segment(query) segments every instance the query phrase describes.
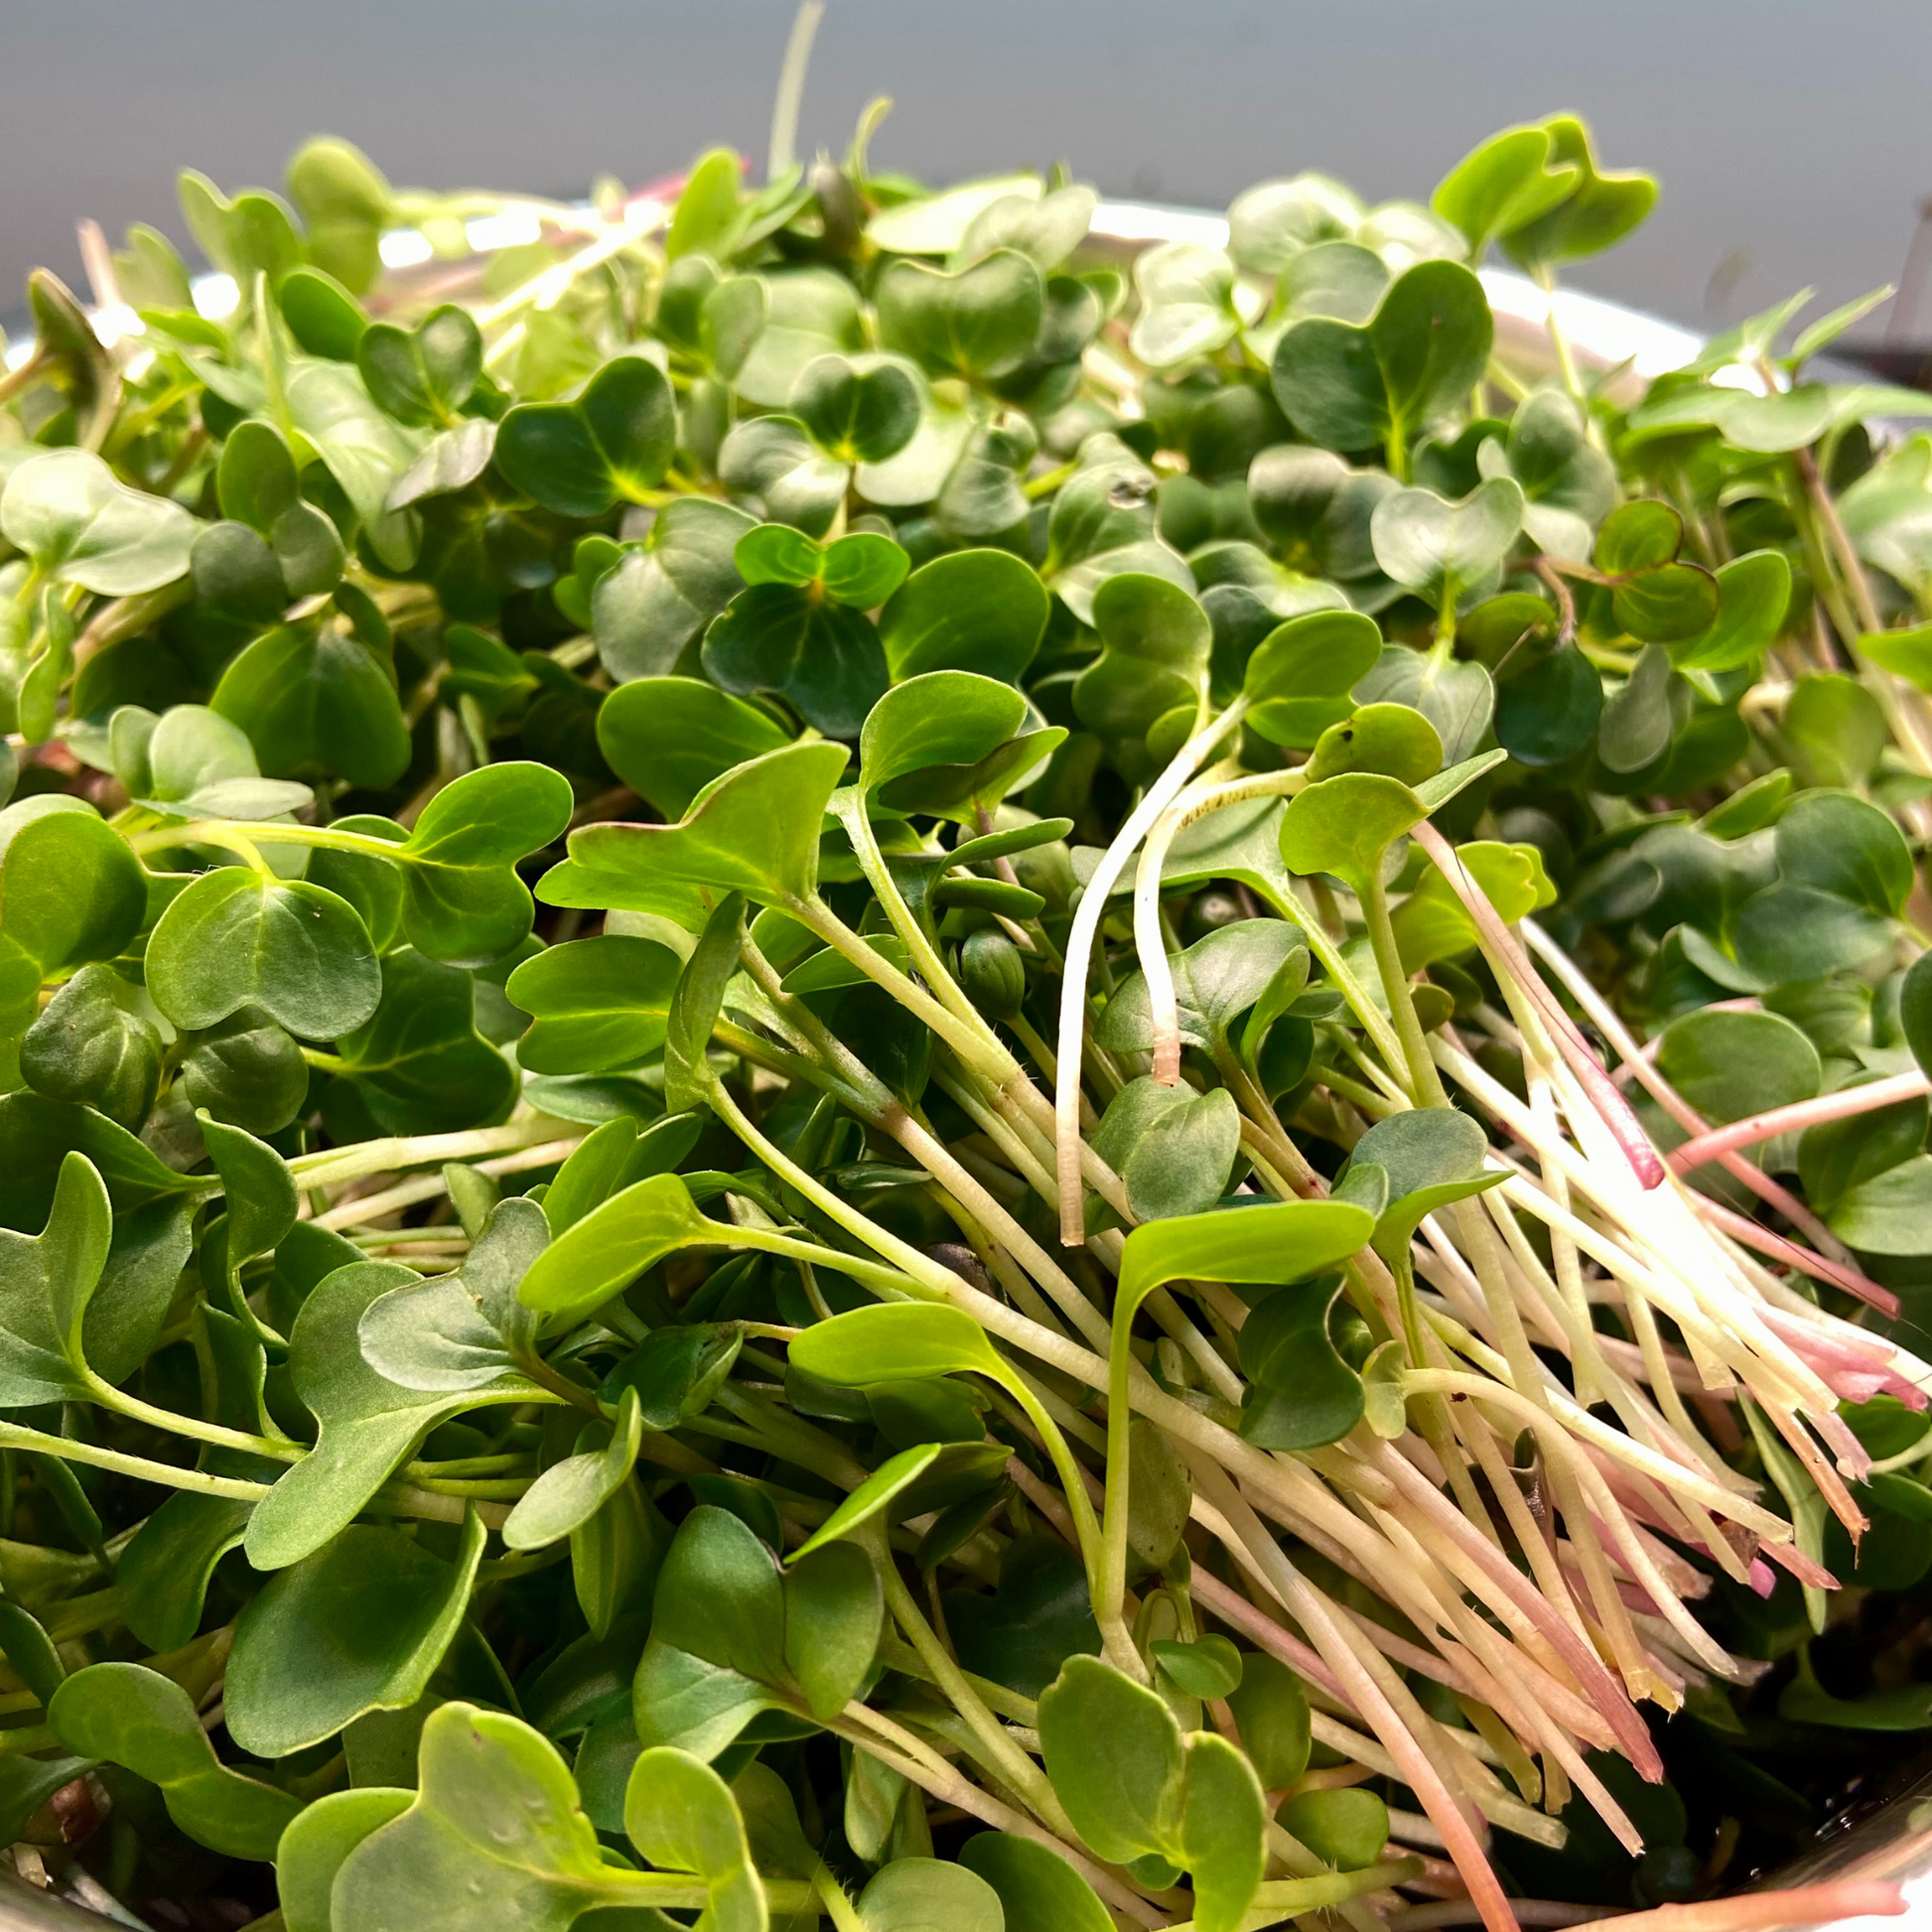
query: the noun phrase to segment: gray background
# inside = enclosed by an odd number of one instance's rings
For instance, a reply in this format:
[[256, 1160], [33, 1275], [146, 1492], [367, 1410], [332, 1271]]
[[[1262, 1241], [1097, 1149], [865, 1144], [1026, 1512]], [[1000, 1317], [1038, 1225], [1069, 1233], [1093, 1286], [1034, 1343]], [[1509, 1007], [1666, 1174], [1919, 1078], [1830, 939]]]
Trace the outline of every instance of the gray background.
[[[1577, 283], [1699, 327], [1737, 317], [1809, 283], [1837, 301], [1897, 277], [1932, 171], [1932, 4], [1923, 0], [831, 0], [813, 61], [800, 144], [842, 150], [862, 103], [883, 91], [898, 104], [874, 148], [876, 162], [942, 180], [1062, 156], [1105, 192], [1218, 206], [1251, 181], [1319, 166], [1371, 196], [1420, 195], [1474, 142], [1499, 126], [1566, 107], [1592, 121], [1606, 165], [1645, 165], [1662, 178], [1661, 207], [1637, 239], [1574, 275]], [[192, 163], [227, 187], [278, 183], [285, 154], [307, 133], [332, 130], [362, 144], [399, 185], [500, 187], [574, 196], [601, 172], [638, 181], [680, 166], [702, 147], [729, 140], [762, 162], [771, 94], [792, 7], [783, 0], [0, 0], [0, 309], [12, 308], [31, 265], [77, 276], [73, 219], [92, 214], [116, 237], [130, 219], [149, 219], [179, 234], [172, 172]], [[1932, 338], [1932, 289], [1925, 290], [1911, 334]]]

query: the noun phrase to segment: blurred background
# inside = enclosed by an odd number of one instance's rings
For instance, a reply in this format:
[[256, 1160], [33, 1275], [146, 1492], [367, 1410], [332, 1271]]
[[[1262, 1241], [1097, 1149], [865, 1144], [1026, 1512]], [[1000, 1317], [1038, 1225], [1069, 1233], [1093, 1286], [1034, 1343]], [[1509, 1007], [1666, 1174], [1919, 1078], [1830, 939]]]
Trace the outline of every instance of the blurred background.
[[[1642, 166], [1662, 178], [1659, 210], [1634, 239], [1577, 274], [1580, 286], [1708, 330], [1811, 285], [1831, 304], [1901, 277], [1932, 180], [1932, 5], [1914, 0], [830, 0], [811, 65], [799, 148], [842, 151], [865, 101], [888, 92], [897, 105], [872, 149], [875, 163], [939, 182], [1060, 158], [1109, 195], [1216, 207], [1253, 181], [1319, 167], [1371, 197], [1421, 196], [1476, 141], [1507, 124], [1570, 108], [1592, 122], [1604, 166]], [[185, 243], [172, 181], [179, 166], [196, 165], [226, 189], [280, 184], [285, 156], [309, 133], [336, 132], [361, 145], [398, 186], [502, 188], [574, 198], [602, 173], [635, 184], [680, 168], [705, 146], [731, 141], [762, 165], [771, 99], [794, 0], [7, 0], [0, 8], [0, 313], [15, 308], [26, 271], [40, 263], [78, 283], [74, 219], [91, 214], [116, 242], [129, 220], [148, 219]], [[1932, 340], [1932, 226], [1903, 300], [1860, 325], [1863, 345]]]

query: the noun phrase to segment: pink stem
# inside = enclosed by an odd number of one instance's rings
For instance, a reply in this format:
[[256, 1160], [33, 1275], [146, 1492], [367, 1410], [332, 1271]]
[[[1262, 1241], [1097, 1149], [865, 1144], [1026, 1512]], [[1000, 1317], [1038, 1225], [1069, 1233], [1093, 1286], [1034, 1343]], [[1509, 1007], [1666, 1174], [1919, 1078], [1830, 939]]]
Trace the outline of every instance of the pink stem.
[[1422, 1473], [1386, 1444], [1381, 1444], [1373, 1464], [1398, 1485], [1442, 1532], [1457, 1544], [1497, 1587], [1510, 1596], [1571, 1670], [1586, 1698], [1602, 1715], [1630, 1761], [1649, 1782], [1658, 1782], [1663, 1774], [1662, 1762], [1650, 1733], [1622, 1687], [1557, 1611]]
[[[1620, 1083], [1632, 1075], [1690, 1137], [1709, 1131], [1709, 1125], [1657, 1070], [1653, 1059], [1662, 1037], [1641, 1047], [1632, 1039], [1611, 1009], [1558, 948], [1531, 923], [1529, 929], [1533, 944], [1624, 1058], [1614, 1078]], [[1725, 1171], [1792, 1222], [1815, 1245], [1841, 1259], [1845, 1251], [1801, 1201], [1739, 1154], [1727, 1153], [1719, 1158]], [[1715, 1010], [1745, 1010], [1757, 1007], [1757, 1000], [1715, 1003]]]
[[1194, 1569], [1188, 1587], [1190, 1593], [1222, 1620], [1242, 1630], [1305, 1679], [1319, 1686], [1360, 1721], [1360, 1714], [1338, 1679], [1315, 1651], [1296, 1638], [1276, 1620], [1201, 1568]]
[[1845, 1088], [1835, 1092], [1752, 1115], [1685, 1142], [1667, 1156], [1671, 1169], [1680, 1174], [1728, 1152], [1764, 1142], [1784, 1133], [1869, 1112], [1928, 1093], [1928, 1081], [1921, 1071], [1912, 1072]]
[[1545, 983], [1516, 938], [1461, 864], [1450, 844], [1425, 820], [1411, 831], [1468, 910], [1482, 936], [1511, 969], [1547, 1024], [1556, 1045], [1624, 1154], [1641, 1185], [1647, 1190], [1663, 1184], [1666, 1169], [1627, 1101]]
[[1889, 1317], [1896, 1317], [1901, 1306], [1894, 1295], [1855, 1269], [1832, 1262], [1707, 1197], [1693, 1193], [1689, 1198], [1699, 1215], [1742, 1244], [1813, 1277], [1844, 1289]]

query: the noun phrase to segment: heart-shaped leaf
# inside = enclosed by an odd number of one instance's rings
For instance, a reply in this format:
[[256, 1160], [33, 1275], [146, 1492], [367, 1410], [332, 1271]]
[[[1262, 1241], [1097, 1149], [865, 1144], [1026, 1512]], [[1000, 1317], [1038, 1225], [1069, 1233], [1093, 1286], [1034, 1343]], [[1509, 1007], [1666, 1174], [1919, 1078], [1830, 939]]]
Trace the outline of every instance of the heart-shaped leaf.
[[521, 403], [507, 413], [497, 428], [493, 461], [512, 485], [549, 510], [579, 518], [599, 517], [621, 500], [639, 501], [662, 481], [675, 449], [675, 407], [669, 382], [657, 365], [642, 355], [621, 355], [604, 364], [573, 403]]
[[892, 677], [897, 681], [945, 668], [1017, 682], [1035, 654], [1046, 623], [1050, 602], [1035, 573], [1022, 560], [1001, 550], [967, 550], [940, 557], [912, 572], [881, 613], [880, 633]]
[[1311, 440], [1338, 452], [1398, 447], [1459, 406], [1486, 365], [1494, 329], [1481, 285], [1467, 268], [1450, 261], [1424, 261], [1393, 281], [1373, 317], [1363, 326], [1315, 316], [1285, 330], [1276, 348], [1270, 380], [1283, 410]]
[[800, 421], [820, 450], [846, 464], [883, 463], [908, 443], [918, 424], [920, 405], [919, 387], [913, 376], [897, 363], [883, 359], [867, 361], [841, 355], [824, 355], [806, 364], [792, 385], [786, 410]]
[[702, 893], [742, 892], [761, 905], [805, 901], [816, 888], [819, 832], [827, 802], [845, 770], [845, 748], [819, 743], [786, 747], [735, 766], [698, 792], [681, 821], [669, 826], [593, 825], [572, 834], [569, 859], [544, 876], [545, 902], [660, 911], [689, 921]]
[[831, 737], [856, 737], [868, 711], [888, 687], [889, 675], [878, 629], [862, 612], [791, 584], [761, 583], [741, 592], [706, 631], [703, 653], [705, 671], [721, 688], [741, 696], [768, 690], [787, 698], [809, 725]]
[[930, 374], [971, 379], [999, 375], [1015, 367], [1031, 348], [1043, 317], [1044, 290], [1038, 268], [1017, 249], [996, 249], [968, 267], [951, 273], [911, 261], [894, 261], [881, 277], [876, 294], [882, 345], [911, 357]]
[[337, 895], [303, 881], [281, 881], [242, 867], [225, 867], [203, 875], [174, 898], [149, 940], [146, 981], [157, 1006], [181, 1028], [211, 1028], [246, 1007], [257, 1007], [298, 1037], [331, 1040], [359, 1027], [376, 1010], [382, 980], [370, 938], [353, 908]]

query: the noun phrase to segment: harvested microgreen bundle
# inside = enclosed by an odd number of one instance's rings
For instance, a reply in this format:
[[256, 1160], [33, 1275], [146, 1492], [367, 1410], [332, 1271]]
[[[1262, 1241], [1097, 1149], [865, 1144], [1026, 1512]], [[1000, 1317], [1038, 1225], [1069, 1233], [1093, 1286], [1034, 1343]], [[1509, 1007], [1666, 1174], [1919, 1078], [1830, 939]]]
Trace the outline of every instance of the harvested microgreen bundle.
[[1373, 207], [1312, 174], [1251, 189], [1210, 239], [1109, 252], [1088, 188], [1027, 173], [934, 194], [870, 166], [871, 110], [843, 163], [702, 157], [672, 201], [516, 207], [541, 236], [475, 261], [463, 228], [497, 200], [401, 194], [340, 142], [302, 149], [283, 198], [182, 181], [210, 285], [146, 228], [98, 270], [94, 319], [50, 275], [33, 279], [36, 342], [0, 384], [0, 678], [15, 750], [0, 830], [0, 1802], [18, 1870], [130, 1907], [336, 1932], [701, 1917], [708, 1927], [1247, 1928], [1330, 1913], [1358, 1931], [1708, 1897], [1789, 1849], [1879, 1732], [1932, 1728], [1912, 1646], [1932, 1565], [1926, 1384], [1908, 1309], [1932, 1253], [1932, 985], [1916, 863], [1932, 808], [1932, 456], [1922, 395], [1807, 377], [1858, 306], [1783, 340], [1801, 302], [1749, 322], [1658, 381], [1588, 368], [1552, 322], [1548, 355], [1498, 345], [1477, 263], [1492, 244], [1544, 286], [1642, 221], [1655, 184], [1601, 170], [1567, 117], [1496, 136], [1419, 203]]

